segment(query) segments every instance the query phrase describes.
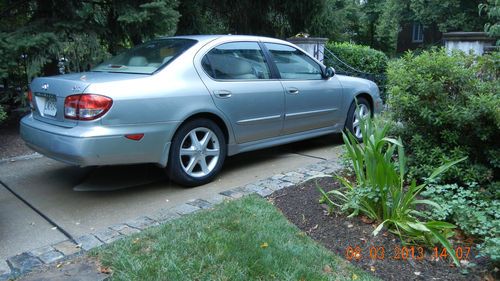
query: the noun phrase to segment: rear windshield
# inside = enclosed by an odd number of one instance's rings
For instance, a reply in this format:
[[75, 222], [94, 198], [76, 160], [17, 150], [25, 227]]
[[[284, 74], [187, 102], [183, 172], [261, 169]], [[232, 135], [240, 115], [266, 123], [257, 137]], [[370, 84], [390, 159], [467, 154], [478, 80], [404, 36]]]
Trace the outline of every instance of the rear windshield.
[[164, 65], [167, 64], [192, 46], [197, 42], [196, 40], [186, 39], [159, 39], [157, 40], [153, 40], [128, 50], [104, 62], [92, 69], [92, 71], [111, 72], [130, 73], [151, 74]]

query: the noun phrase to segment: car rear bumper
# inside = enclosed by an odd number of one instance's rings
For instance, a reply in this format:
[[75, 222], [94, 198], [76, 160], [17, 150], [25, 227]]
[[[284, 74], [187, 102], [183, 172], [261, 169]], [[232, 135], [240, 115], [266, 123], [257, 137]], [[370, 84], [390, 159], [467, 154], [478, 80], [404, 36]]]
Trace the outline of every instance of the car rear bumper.
[[[22, 138], [30, 148], [48, 157], [74, 165], [85, 166], [126, 164], [143, 163], [157, 163], [166, 167], [171, 138], [176, 126], [177, 122], [162, 123], [107, 127], [101, 126], [64, 128], [39, 121], [28, 115], [21, 120], [20, 132]], [[139, 142], [125, 138], [125, 134], [136, 134], [143, 132], [144, 136]]]

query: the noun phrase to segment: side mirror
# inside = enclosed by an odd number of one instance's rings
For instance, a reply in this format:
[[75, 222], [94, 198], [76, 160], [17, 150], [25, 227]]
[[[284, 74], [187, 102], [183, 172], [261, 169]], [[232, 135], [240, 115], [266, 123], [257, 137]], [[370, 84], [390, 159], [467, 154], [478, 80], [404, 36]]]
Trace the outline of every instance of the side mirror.
[[327, 67], [324, 72], [324, 77], [326, 78], [330, 78], [334, 76], [335, 74], [335, 69], [332, 67]]

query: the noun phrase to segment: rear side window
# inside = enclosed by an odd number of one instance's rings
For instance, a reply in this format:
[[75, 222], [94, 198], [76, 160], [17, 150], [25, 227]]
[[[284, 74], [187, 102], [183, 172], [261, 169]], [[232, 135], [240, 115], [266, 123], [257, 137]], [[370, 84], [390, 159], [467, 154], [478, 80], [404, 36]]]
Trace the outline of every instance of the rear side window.
[[266, 43], [265, 45], [272, 55], [279, 72], [282, 79], [299, 80], [318, 80], [322, 79], [322, 71], [320, 65], [303, 52], [290, 46], [270, 43]]
[[270, 79], [270, 71], [266, 62], [262, 51], [257, 42], [235, 42], [220, 45], [213, 49], [204, 56], [202, 60], [202, 67], [209, 76], [215, 79], [228, 80], [245, 80]]

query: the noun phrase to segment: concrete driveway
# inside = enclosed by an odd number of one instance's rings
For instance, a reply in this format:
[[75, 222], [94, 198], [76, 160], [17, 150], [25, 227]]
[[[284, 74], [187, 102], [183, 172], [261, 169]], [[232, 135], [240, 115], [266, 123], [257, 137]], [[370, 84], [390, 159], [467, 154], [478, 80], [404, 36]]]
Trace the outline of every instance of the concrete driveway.
[[[173, 207], [192, 199], [208, 197], [219, 192], [250, 183], [280, 173], [289, 171], [327, 159], [338, 158], [341, 139], [337, 134], [316, 139], [254, 152], [247, 153], [228, 158], [219, 177], [212, 183], [194, 188], [184, 188], [169, 182], [160, 169], [152, 165], [121, 166], [94, 168], [80, 168], [66, 165], [44, 157], [36, 159], [0, 163], [0, 180], [7, 186], [23, 198], [48, 218], [56, 223], [73, 237], [77, 237], [105, 227], [156, 212], [160, 209]], [[67, 239], [61, 232], [7, 190], [4, 186], [0, 185], [0, 261], [19, 253], [62, 241]]]

